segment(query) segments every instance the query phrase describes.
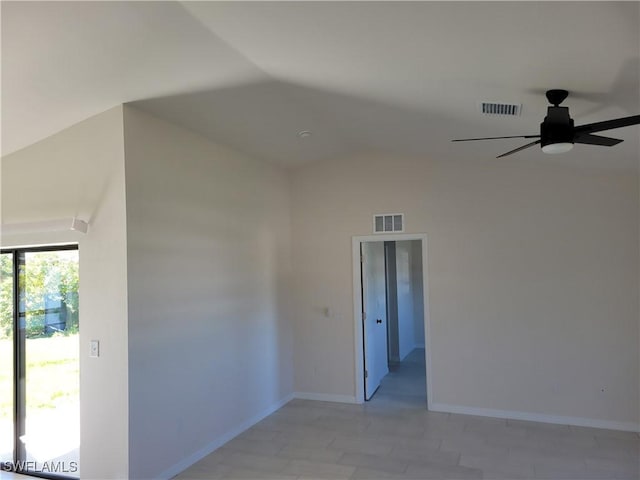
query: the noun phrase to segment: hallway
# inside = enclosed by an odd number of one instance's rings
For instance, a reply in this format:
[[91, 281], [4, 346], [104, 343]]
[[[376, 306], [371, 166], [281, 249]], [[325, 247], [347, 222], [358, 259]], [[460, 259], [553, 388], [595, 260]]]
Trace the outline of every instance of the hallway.
[[383, 403], [400, 407], [426, 409], [426, 395], [425, 352], [424, 348], [416, 348], [399, 364], [390, 364], [389, 369], [389, 373], [382, 379], [380, 387], [368, 403], [374, 405]]

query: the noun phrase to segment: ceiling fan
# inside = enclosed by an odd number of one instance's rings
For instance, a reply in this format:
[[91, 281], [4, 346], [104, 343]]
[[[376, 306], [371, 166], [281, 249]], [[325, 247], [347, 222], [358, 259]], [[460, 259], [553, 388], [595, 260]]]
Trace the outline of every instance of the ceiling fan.
[[540, 126], [540, 135], [526, 135], [459, 139], [451, 140], [455, 142], [514, 138], [538, 139], [529, 143], [500, 155], [496, 158], [504, 157], [541, 143], [542, 152], [553, 154], [566, 152], [572, 149], [575, 143], [605, 146], [614, 146], [624, 140], [596, 135], [592, 133], [633, 125], [640, 124], [640, 115], [626, 117], [578, 126], [574, 126], [574, 121], [569, 115], [569, 108], [559, 106], [569, 95], [569, 91], [558, 89], [554, 89], [546, 91], [546, 97], [552, 106], [548, 107], [547, 114]]

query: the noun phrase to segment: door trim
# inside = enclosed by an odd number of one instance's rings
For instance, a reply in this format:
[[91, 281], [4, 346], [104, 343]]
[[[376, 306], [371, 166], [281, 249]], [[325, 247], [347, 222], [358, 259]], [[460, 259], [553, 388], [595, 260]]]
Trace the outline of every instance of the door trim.
[[433, 396], [431, 377], [431, 345], [428, 282], [427, 234], [381, 234], [376, 235], [352, 236], [353, 308], [354, 332], [354, 369], [355, 373], [354, 384], [354, 390], [356, 403], [364, 403], [364, 358], [362, 316], [362, 284], [360, 258], [360, 245], [364, 242], [374, 242], [420, 240], [422, 248], [423, 291], [424, 305], [425, 356], [427, 399], [427, 410], [431, 408]]

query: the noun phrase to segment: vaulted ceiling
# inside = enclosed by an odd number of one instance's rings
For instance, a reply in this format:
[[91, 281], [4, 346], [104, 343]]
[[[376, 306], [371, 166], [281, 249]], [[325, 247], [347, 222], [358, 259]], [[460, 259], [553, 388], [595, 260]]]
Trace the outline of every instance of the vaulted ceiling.
[[[461, 137], [536, 134], [546, 111], [545, 89], [561, 87], [572, 92], [566, 102], [577, 125], [640, 113], [640, 2], [2, 2], [2, 150], [3, 156], [114, 106], [126, 102], [192, 129], [220, 143], [288, 167], [365, 150], [379, 150], [436, 157], [488, 159], [526, 142], [521, 139], [454, 144], [449, 140]], [[626, 141], [613, 148], [577, 145], [572, 151], [553, 161], [602, 167], [637, 168], [640, 127], [634, 126], [606, 133]], [[519, 117], [485, 116], [477, 108], [482, 100], [523, 104]], [[500, 161], [534, 161], [543, 155], [537, 147]], [[312, 135], [301, 139], [297, 133], [306, 130]]]

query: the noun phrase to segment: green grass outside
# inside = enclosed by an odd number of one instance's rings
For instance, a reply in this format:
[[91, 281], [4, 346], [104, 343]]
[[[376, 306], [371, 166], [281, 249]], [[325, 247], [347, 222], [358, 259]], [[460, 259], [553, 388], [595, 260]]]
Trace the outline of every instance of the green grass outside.
[[[77, 402], [79, 397], [79, 349], [78, 334], [66, 336], [56, 336], [45, 338], [28, 339], [26, 346], [27, 380], [26, 395], [27, 411], [33, 413], [39, 410], [54, 409], [62, 403]], [[0, 343], [0, 420], [12, 418], [13, 391], [12, 382], [13, 349], [12, 340], [2, 339]]]

